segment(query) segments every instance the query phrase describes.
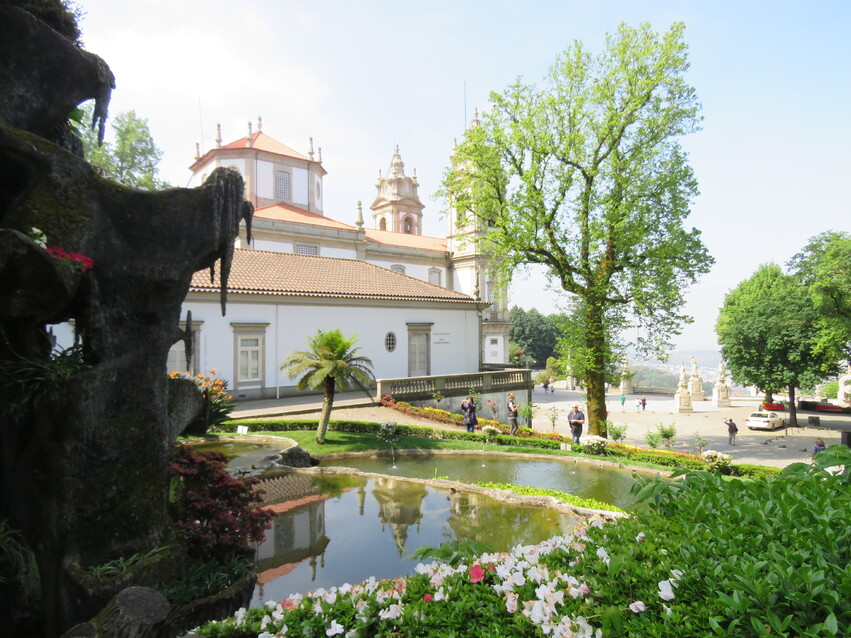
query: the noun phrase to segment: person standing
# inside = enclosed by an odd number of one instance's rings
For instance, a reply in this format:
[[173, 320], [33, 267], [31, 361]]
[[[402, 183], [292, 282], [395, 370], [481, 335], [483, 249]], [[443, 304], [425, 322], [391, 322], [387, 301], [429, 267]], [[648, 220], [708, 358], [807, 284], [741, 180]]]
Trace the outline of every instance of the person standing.
[[826, 446], [824, 440], [821, 438], [817, 438], [813, 447], [812, 456], [814, 456], [820, 452], [825, 450]]
[[579, 445], [585, 419], [584, 414], [579, 409], [578, 404], [574, 404], [571, 411], [568, 416], [568, 422], [573, 439], [573, 445]]
[[728, 418], [725, 422], [727, 426], [728, 430], [728, 444], [735, 447], [735, 441], [736, 435], [738, 431], [737, 425], [733, 422], [732, 418]]
[[647, 410], [646, 409], [647, 400], [645, 396], [642, 396], [640, 401], [641, 405], [641, 410], [643, 411]]
[[635, 404], [636, 412], [639, 412], [641, 409], [641, 399], [638, 397], [636, 397], [635, 400]]
[[462, 402], [461, 407], [463, 415], [463, 422], [466, 428], [466, 431], [471, 433], [474, 432], [475, 427], [478, 423], [476, 413], [476, 405], [471, 396], [469, 396]]
[[515, 436], [518, 429], [518, 406], [515, 401], [516, 395], [513, 393], [509, 393], [508, 396], [507, 408], [508, 408], [509, 435]]
[[623, 411], [625, 407], [626, 396], [623, 394], [621, 394], [620, 399], [622, 410]]

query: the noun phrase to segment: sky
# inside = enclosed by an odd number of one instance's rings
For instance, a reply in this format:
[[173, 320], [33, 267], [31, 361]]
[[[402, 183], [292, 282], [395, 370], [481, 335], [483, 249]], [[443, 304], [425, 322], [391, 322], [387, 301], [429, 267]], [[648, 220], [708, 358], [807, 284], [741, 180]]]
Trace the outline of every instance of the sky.
[[[812, 237], [827, 230], [851, 232], [851, 206], [846, 187], [851, 179], [851, 3], [846, 0], [775, 1], [681, 0], [444, 1], [419, 2], [336, 0], [297, 3], [289, 0], [133, 0], [79, 0], [84, 48], [105, 58], [117, 78], [109, 112], [134, 111], [147, 120], [157, 146], [164, 152], [159, 177], [179, 186], [187, 185], [197, 142], [203, 151], [213, 147], [218, 122], [225, 144], [243, 136], [260, 115], [264, 133], [306, 154], [310, 136], [322, 151], [326, 216], [354, 224], [358, 199], [367, 211], [374, 198], [378, 170], [386, 173], [397, 143], [408, 175], [416, 168], [424, 209], [424, 234], [446, 235], [445, 203], [434, 196], [449, 161], [454, 139], [462, 136], [475, 108], [486, 111], [490, 91], [501, 91], [518, 78], [540, 85], [555, 57], [578, 39], [594, 53], [602, 50], [606, 36], [623, 23], [634, 26], [647, 21], [659, 33], [682, 20], [691, 66], [686, 76], [702, 104], [702, 130], [681, 139], [701, 188], [686, 224], [699, 229], [716, 266], [687, 291], [684, 311], [695, 319], [673, 342], [678, 350], [717, 350], [714, 325], [726, 294], [765, 262], [784, 264]], [[508, 303], [547, 314], [560, 311], [563, 297], [551, 290], [543, 270], [515, 276]]]

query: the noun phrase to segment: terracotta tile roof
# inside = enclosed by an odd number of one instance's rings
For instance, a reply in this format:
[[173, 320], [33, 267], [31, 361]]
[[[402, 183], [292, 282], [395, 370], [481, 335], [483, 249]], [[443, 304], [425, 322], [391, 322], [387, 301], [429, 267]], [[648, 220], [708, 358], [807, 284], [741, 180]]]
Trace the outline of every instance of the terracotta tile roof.
[[242, 149], [251, 148], [286, 156], [309, 161], [308, 156], [301, 154], [288, 146], [272, 138], [261, 131], [253, 132], [251, 137], [252, 141], [250, 148], [246, 142], [246, 137], [242, 137], [232, 142], [221, 147], [223, 149]]
[[308, 211], [300, 207], [284, 203], [278, 203], [273, 205], [259, 208], [254, 211], [254, 217], [278, 221], [284, 221], [328, 227], [345, 229], [355, 231], [356, 227]]
[[[322, 297], [405, 301], [425, 301], [451, 303], [463, 303], [481, 306], [482, 302], [477, 301], [466, 295], [359, 260], [300, 255], [257, 250], [235, 249], [233, 263], [228, 284], [228, 292], [265, 295]], [[214, 281], [210, 281], [209, 271], [205, 270], [195, 273], [190, 286], [190, 292], [219, 292], [220, 271], [217, 267]]]
[[372, 229], [365, 229], [367, 240], [373, 243], [424, 249], [445, 252], [447, 248], [447, 244], [446, 239]]

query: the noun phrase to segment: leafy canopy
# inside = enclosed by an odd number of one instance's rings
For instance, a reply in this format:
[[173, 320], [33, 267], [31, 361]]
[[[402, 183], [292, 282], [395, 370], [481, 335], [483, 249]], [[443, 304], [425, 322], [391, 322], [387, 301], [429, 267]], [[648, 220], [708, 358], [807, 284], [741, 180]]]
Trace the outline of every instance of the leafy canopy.
[[83, 142], [84, 154], [87, 161], [104, 172], [106, 176], [126, 186], [147, 190], [157, 190], [171, 187], [168, 183], [157, 177], [159, 163], [163, 155], [162, 151], [156, 146], [149, 128], [147, 119], [139, 117], [134, 110], [117, 114], [112, 121], [112, 139], [99, 146], [96, 132], [89, 125], [92, 120], [93, 105], [89, 103], [82, 108], [81, 125], [76, 129]]
[[727, 295], [716, 324], [722, 355], [737, 382], [771, 391], [792, 387], [811, 387], [827, 376], [835, 373], [841, 344], [835, 340], [829, 349], [818, 349], [821, 337], [818, 316], [808, 289], [797, 276], [785, 274], [777, 264], [762, 265], [749, 279], [741, 283]]
[[591, 425], [605, 414], [603, 376], [608, 362], [621, 356], [620, 332], [631, 323], [643, 327], [638, 349], [663, 354], [670, 339], [689, 318], [679, 313], [685, 288], [713, 264], [696, 230], [683, 225], [698, 187], [678, 138], [699, 128], [699, 107], [693, 88], [683, 80], [688, 64], [683, 25], [678, 23], [659, 36], [646, 23], [635, 29], [624, 25], [607, 37], [605, 51], [594, 57], [577, 41], [556, 60], [542, 88], [518, 80], [501, 93], [490, 94], [491, 108], [468, 132], [445, 175], [443, 188], [462, 225], [475, 219], [477, 227], [486, 229], [481, 246], [494, 257], [504, 283], [518, 266], [540, 263], [575, 303], [574, 338], [570, 345], [574, 374], [588, 379]]

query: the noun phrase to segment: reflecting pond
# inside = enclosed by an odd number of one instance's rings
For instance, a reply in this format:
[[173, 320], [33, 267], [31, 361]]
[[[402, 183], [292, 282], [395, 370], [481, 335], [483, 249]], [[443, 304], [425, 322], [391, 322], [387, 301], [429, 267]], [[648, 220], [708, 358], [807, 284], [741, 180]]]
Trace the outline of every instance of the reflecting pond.
[[258, 606], [269, 600], [281, 600], [294, 593], [305, 593], [316, 588], [358, 583], [372, 576], [378, 579], [411, 575], [416, 564], [408, 555], [422, 545], [436, 546], [454, 539], [484, 541], [498, 551], [505, 551], [518, 544], [533, 544], [555, 535], [570, 532], [579, 520], [545, 508], [525, 507], [499, 502], [480, 494], [439, 490], [420, 483], [390, 478], [297, 474], [265, 481], [261, 487], [267, 491], [267, 501], [278, 501], [270, 506], [276, 513], [272, 528], [266, 532], [266, 540], [257, 546], [259, 574], [251, 605]]
[[480, 454], [412, 456], [397, 458], [394, 466], [390, 458], [348, 458], [322, 462], [321, 466], [338, 465], [355, 468], [367, 472], [426, 479], [441, 477], [468, 483], [488, 482], [503, 483], [556, 490], [614, 505], [628, 511], [635, 505], [634, 497], [629, 493], [634, 481], [631, 471], [618, 469], [611, 466], [599, 466], [568, 459], [564, 461], [521, 458], [503, 455]]
[[192, 443], [191, 448], [198, 452], [220, 452], [228, 458], [228, 468], [233, 472], [251, 469], [252, 465], [257, 463], [263, 458], [280, 449], [279, 443], [275, 448], [271, 443], [261, 442], [235, 441], [213, 441], [215, 442]]

